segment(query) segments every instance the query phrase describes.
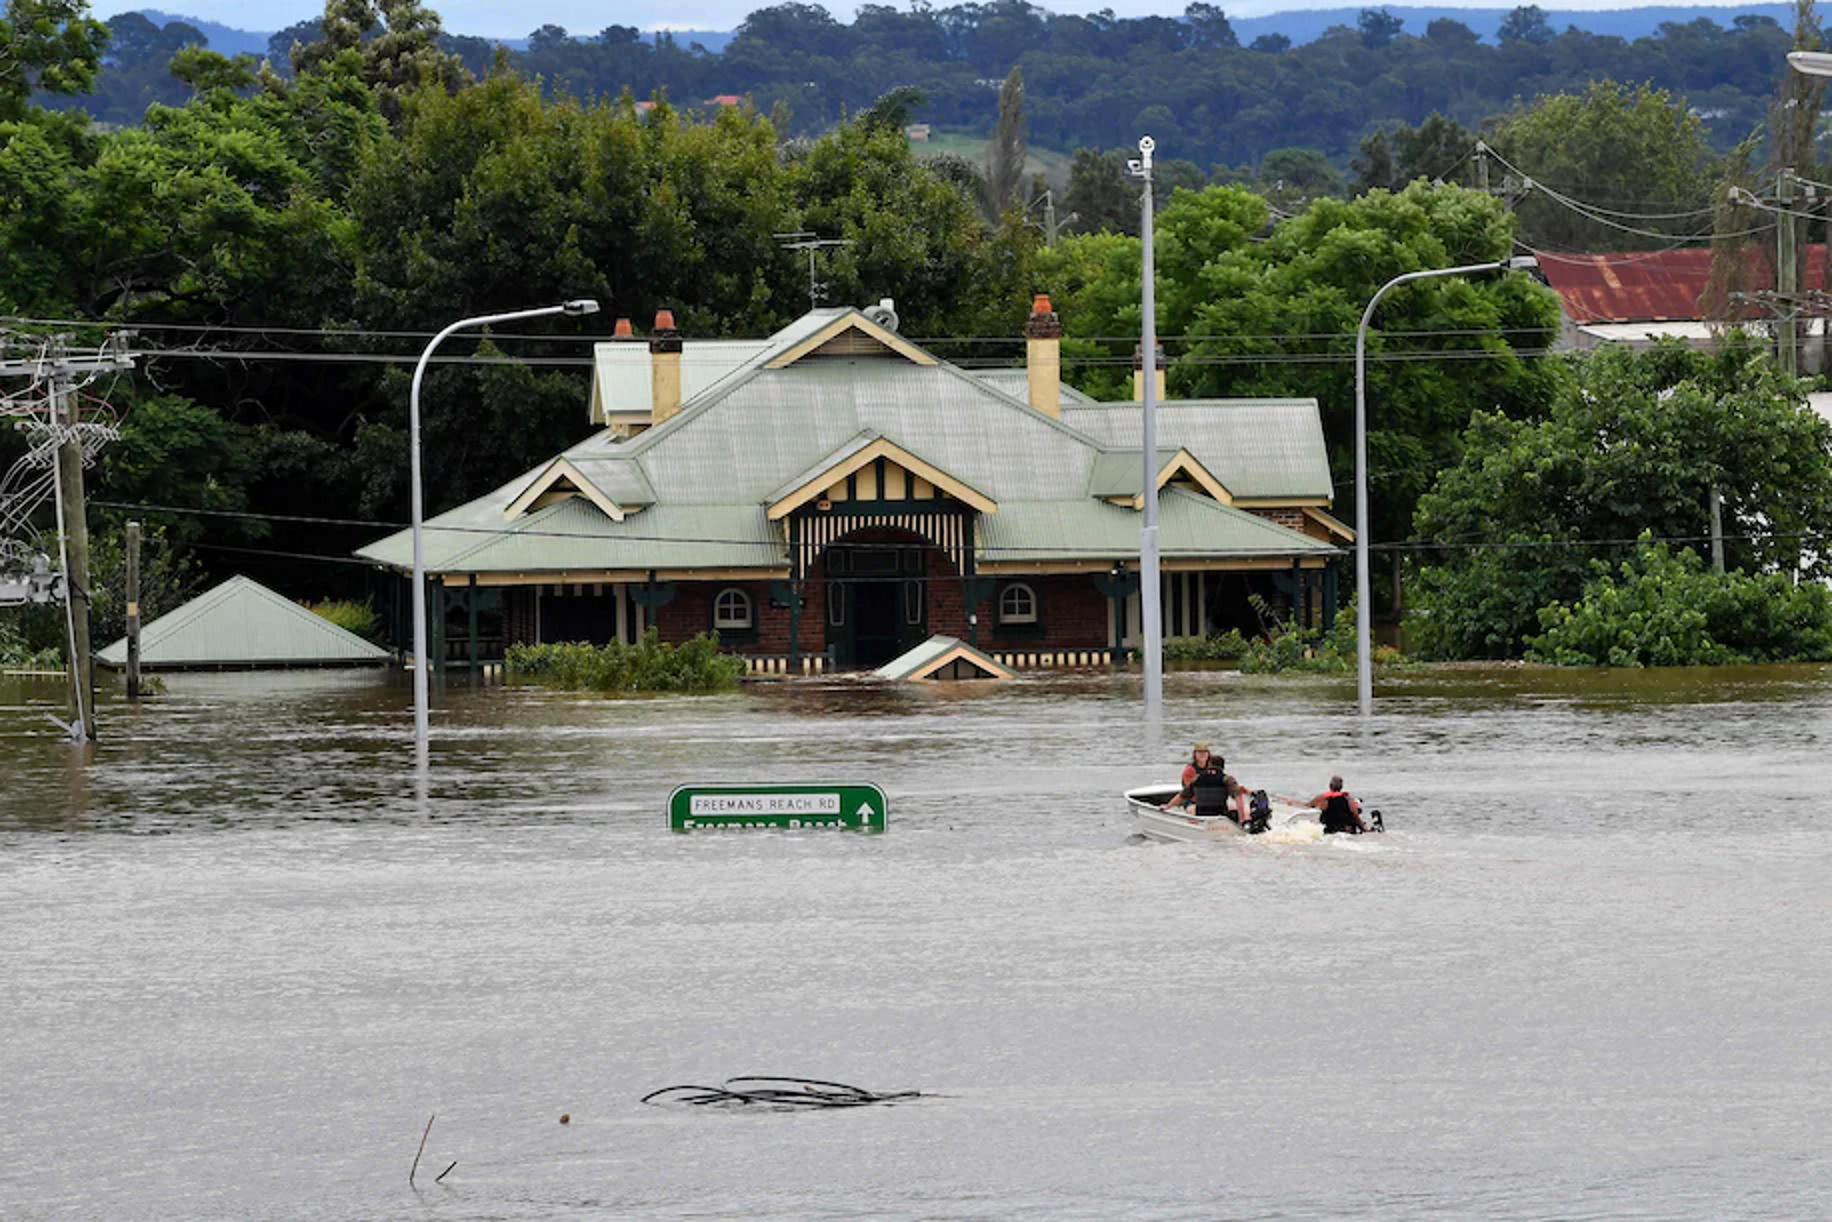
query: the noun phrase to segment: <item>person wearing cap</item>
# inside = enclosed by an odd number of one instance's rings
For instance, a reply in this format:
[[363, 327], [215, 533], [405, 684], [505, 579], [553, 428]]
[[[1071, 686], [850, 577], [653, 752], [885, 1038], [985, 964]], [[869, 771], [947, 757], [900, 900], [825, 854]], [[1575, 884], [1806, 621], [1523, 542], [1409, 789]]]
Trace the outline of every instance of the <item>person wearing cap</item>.
[[1342, 776], [1330, 777], [1328, 790], [1313, 797], [1307, 805], [1320, 811], [1323, 830], [1326, 835], [1340, 833], [1361, 834], [1370, 830], [1361, 817], [1362, 804], [1345, 790]]
[[[1211, 752], [1209, 744], [1200, 742], [1193, 745], [1191, 761], [1183, 770], [1180, 791], [1164, 806], [1169, 807], [1193, 804], [1198, 817], [1228, 816], [1245, 827], [1249, 817], [1245, 790], [1235, 778], [1225, 773], [1225, 760]], [[1228, 812], [1228, 800], [1233, 800], [1237, 814]]]

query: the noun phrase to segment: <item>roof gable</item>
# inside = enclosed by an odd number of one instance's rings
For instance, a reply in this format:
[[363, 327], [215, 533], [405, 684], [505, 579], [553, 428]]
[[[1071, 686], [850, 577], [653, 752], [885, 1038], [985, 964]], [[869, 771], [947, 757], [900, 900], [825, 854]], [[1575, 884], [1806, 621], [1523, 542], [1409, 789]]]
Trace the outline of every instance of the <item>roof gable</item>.
[[810, 357], [877, 357], [896, 356], [918, 365], [937, 365], [938, 359], [853, 309], [766, 361], [766, 369], [782, 369]]
[[581, 496], [596, 506], [614, 521], [622, 521], [629, 511], [603, 490], [568, 458], [563, 456], [555, 459], [538, 475], [503, 509], [503, 517], [511, 520], [545, 507], [567, 496]]
[[[1143, 450], [1119, 450], [1106, 452], [1097, 460], [1089, 481], [1088, 494], [1105, 499], [1129, 502], [1134, 509], [1143, 509]], [[1154, 486], [1162, 490], [1180, 475], [1220, 503], [1231, 505], [1234, 500], [1232, 493], [1186, 449], [1158, 450], [1158, 468]]]
[[773, 521], [782, 519], [803, 505], [822, 497], [838, 483], [883, 459], [907, 478], [928, 486], [985, 514], [996, 513], [998, 504], [992, 498], [887, 438], [873, 434], [862, 434], [821, 460], [772, 496], [766, 515]]

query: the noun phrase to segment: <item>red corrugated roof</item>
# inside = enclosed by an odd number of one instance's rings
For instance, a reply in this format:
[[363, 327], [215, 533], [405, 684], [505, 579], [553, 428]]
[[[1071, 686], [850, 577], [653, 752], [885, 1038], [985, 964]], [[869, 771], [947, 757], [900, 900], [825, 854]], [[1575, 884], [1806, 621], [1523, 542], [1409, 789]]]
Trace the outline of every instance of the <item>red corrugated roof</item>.
[[[1698, 303], [1710, 280], [1711, 254], [1709, 248], [1697, 247], [1658, 252], [1631, 252], [1585, 255], [1539, 255], [1540, 270], [1560, 297], [1567, 316], [1575, 323], [1698, 320], [1703, 316]], [[1751, 266], [1746, 292], [1773, 288], [1773, 252], [1752, 248], [1746, 254]], [[1823, 289], [1826, 284], [1826, 247], [1814, 244], [1806, 249], [1805, 289]]]

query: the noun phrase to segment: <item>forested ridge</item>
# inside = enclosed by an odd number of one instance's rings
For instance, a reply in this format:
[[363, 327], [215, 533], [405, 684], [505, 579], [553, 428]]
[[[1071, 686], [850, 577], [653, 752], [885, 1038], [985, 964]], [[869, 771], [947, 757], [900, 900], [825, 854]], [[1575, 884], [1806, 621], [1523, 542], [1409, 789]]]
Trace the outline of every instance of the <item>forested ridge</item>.
[[[1151, 130], [1166, 154], [1202, 168], [1256, 166], [1271, 150], [1316, 149], [1343, 167], [1368, 133], [1393, 121], [1417, 125], [1435, 111], [1473, 129], [1521, 99], [1580, 89], [1599, 77], [1653, 85], [1684, 97], [1701, 116], [1715, 146], [1725, 151], [1763, 121], [1791, 34], [1768, 15], [1665, 23], [1651, 36], [1632, 39], [1554, 28], [1539, 7], [1510, 12], [1494, 42], [1482, 41], [1468, 25], [1445, 16], [1416, 29], [1376, 8], [1300, 47], [1275, 34], [1242, 46], [1223, 8], [1198, 1], [1177, 17], [1116, 18], [1109, 13], [1056, 14], [1021, 0], [944, 7], [865, 4], [851, 22], [838, 21], [817, 4], [787, 3], [753, 11], [720, 54], [616, 25], [585, 33], [546, 25], [530, 32], [526, 50], [500, 49], [487, 39], [442, 32], [439, 44], [480, 76], [501, 56], [552, 91], [579, 97], [665, 94], [679, 106], [694, 106], [719, 95], [747, 96], [789, 135], [815, 135], [898, 86], [916, 86], [926, 98], [914, 117], [950, 129], [986, 134], [996, 121], [996, 87], [1014, 67], [1023, 70], [1032, 143], [1057, 150], [1122, 147]], [[133, 12], [107, 22], [114, 36], [93, 96], [65, 101], [111, 123], [135, 123], [149, 101], [180, 102], [184, 93], [165, 68], [175, 50], [204, 36], [180, 22], [160, 26]], [[322, 22], [304, 22], [272, 36], [269, 61], [285, 73], [292, 44], [322, 37]]]

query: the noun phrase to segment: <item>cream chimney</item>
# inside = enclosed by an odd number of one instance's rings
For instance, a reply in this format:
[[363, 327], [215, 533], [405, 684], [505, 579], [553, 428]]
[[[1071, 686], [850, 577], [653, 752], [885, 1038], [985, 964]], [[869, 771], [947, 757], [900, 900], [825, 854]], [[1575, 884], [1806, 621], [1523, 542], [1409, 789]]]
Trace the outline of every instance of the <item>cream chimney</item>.
[[1062, 325], [1047, 295], [1039, 294], [1034, 297], [1032, 313], [1025, 327], [1027, 346], [1028, 401], [1032, 407], [1055, 418], [1061, 417], [1061, 363], [1060, 354]]
[[658, 310], [649, 340], [652, 366], [652, 424], [660, 425], [679, 411], [682, 399], [681, 366], [682, 343], [671, 310]]
[[[1155, 400], [1161, 404], [1166, 398], [1166, 361], [1161, 343], [1157, 347], [1155, 367]], [[1142, 352], [1140, 346], [1135, 346], [1133, 382], [1133, 401], [1142, 403], [1144, 398], [1144, 377]]]

